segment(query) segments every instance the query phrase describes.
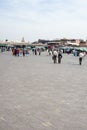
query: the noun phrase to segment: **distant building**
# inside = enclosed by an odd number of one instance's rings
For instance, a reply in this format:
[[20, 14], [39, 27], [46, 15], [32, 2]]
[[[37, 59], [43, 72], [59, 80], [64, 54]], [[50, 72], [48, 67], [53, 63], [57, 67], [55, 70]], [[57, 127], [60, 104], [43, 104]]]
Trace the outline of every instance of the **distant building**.
[[80, 44], [80, 47], [86, 47], [87, 46], [87, 42], [82, 40], [81, 40], [79, 44]]

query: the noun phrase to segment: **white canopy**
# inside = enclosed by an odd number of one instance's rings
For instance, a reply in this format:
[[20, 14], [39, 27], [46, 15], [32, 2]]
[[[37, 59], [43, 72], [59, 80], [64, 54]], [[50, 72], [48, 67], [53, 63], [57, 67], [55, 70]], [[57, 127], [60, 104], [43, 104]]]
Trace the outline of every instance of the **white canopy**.
[[79, 44], [77, 43], [67, 42], [68, 45], [72, 45], [79, 46]]

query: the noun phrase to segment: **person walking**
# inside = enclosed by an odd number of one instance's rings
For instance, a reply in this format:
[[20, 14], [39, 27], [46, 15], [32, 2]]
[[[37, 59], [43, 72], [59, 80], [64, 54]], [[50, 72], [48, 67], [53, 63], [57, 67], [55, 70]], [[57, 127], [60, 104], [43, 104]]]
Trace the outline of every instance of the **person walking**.
[[56, 62], [57, 64], [57, 56], [58, 54], [56, 50], [55, 51], [54, 49], [52, 58], [55, 64]]
[[59, 51], [58, 56], [58, 62], [60, 65], [62, 57], [62, 53], [63, 52]]
[[37, 55], [37, 49], [34, 50], [35, 55]]
[[25, 57], [25, 49], [23, 47], [23, 57]]
[[83, 52], [80, 52], [79, 55], [79, 65], [82, 65], [82, 61], [84, 56], [85, 56]]

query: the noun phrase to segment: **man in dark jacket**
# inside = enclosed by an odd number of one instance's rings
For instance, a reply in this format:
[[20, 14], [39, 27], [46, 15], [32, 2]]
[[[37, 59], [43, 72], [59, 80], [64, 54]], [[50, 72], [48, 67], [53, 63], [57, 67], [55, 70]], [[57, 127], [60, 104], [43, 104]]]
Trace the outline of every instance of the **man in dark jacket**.
[[61, 63], [62, 55], [61, 51], [59, 51], [58, 56], [58, 63]]

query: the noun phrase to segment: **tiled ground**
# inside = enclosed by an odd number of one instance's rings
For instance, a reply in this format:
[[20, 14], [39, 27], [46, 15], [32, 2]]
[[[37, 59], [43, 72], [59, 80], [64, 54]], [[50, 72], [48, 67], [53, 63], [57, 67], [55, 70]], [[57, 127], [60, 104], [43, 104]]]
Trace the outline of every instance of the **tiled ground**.
[[74, 57], [73, 55], [68, 55], [64, 54], [62, 59], [62, 63], [60, 64], [53, 64], [52, 58], [45, 53], [44, 53], [40, 56], [36, 56], [32, 54], [31, 54], [27, 57], [13, 57], [10, 52], [6, 52], [1, 54], [0, 55], [0, 130], [87, 130], [87, 57], [84, 58], [82, 66], [81, 67], [78, 63], [78, 57]]

